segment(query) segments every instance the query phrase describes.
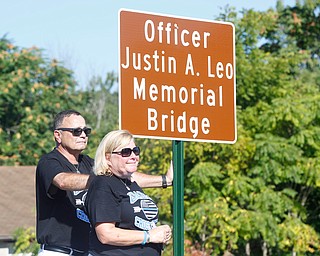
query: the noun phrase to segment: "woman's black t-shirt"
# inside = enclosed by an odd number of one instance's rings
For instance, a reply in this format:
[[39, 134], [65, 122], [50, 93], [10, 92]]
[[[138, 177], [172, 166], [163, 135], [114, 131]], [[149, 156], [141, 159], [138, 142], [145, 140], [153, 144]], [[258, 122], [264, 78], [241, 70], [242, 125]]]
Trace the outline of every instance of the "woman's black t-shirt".
[[95, 226], [97, 223], [110, 222], [115, 222], [117, 227], [125, 229], [146, 231], [155, 227], [158, 220], [158, 208], [151, 198], [143, 193], [142, 189], [136, 183], [121, 179], [115, 176], [96, 176], [93, 180], [89, 188], [85, 204], [91, 225], [89, 249], [93, 254], [113, 256], [117, 255], [126, 256], [156, 256], [161, 255], [162, 244], [148, 243], [144, 245], [121, 246], [117, 246], [102, 244], [98, 239], [95, 232]]

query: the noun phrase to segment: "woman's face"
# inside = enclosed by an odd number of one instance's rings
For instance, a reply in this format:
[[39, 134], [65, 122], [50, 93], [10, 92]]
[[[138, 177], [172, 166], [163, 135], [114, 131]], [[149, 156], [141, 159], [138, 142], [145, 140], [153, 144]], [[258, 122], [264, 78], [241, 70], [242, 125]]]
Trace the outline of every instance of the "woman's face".
[[[110, 159], [111, 171], [117, 176], [121, 178], [127, 178], [131, 177], [132, 173], [136, 172], [137, 170], [138, 165], [139, 161], [139, 156], [135, 155], [132, 151], [131, 155], [127, 157], [124, 157], [120, 154], [114, 153], [110, 155]], [[119, 152], [124, 148], [128, 148], [132, 149], [136, 146], [133, 140], [129, 144], [123, 147], [119, 147], [114, 150], [114, 152]]]

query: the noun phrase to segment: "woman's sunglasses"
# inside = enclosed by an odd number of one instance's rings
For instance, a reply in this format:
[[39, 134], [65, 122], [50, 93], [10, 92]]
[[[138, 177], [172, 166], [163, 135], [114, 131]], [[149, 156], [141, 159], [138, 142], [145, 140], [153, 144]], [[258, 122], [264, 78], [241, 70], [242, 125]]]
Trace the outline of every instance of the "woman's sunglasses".
[[136, 146], [137, 147], [131, 148], [133, 149], [129, 148], [124, 148], [120, 151], [116, 152], [112, 152], [112, 154], [117, 154], [122, 156], [123, 157], [129, 157], [132, 153], [132, 152], [137, 156], [139, 156], [140, 152], [140, 148]]
[[67, 131], [71, 132], [73, 136], [79, 137], [82, 133], [83, 131], [87, 137], [88, 136], [89, 136], [91, 132], [91, 128], [86, 128], [88, 127], [82, 128], [78, 127], [80, 128], [57, 128], [57, 130], [66, 131]]

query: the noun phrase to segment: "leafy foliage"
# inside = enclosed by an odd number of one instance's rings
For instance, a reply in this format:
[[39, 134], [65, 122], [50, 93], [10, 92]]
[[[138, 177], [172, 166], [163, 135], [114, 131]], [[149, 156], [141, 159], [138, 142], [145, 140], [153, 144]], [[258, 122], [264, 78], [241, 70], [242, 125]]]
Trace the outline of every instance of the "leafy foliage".
[[[320, 74], [319, 61], [316, 57], [318, 48], [314, 44], [314, 40], [320, 33], [319, 27], [315, 24], [319, 18], [319, 1], [309, 1], [294, 8], [284, 8], [279, 1], [277, 12], [271, 9], [264, 13], [251, 10], [244, 10], [242, 19], [237, 19], [235, 13], [225, 14], [225, 18], [229, 17], [236, 25], [237, 72], [238, 140], [235, 145], [215, 145], [197, 150], [202, 159], [186, 160], [186, 166], [192, 169], [188, 173], [187, 187], [186, 214], [187, 234], [195, 243], [200, 243], [203, 252], [219, 255], [227, 251], [239, 255], [262, 255], [273, 254], [282, 255], [293, 252], [305, 255], [317, 253], [320, 249], [319, 220], [319, 208], [312, 210], [311, 205], [315, 203], [314, 195], [319, 199], [319, 133], [320, 93], [319, 78]], [[297, 18], [305, 28], [311, 31], [293, 30], [290, 26], [298, 26]], [[301, 38], [307, 32], [307, 38]]]
[[[236, 28], [237, 86], [237, 116], [238, 140], [234, 145], [185, 142], [185, 160], [185, 196], [185, 249], [188, 255], [320, 255], [320, 209], [319, 205], [320, 195], [320, 71], [319, 66], [320, 0], [307, 0], [288, 8], [278, 1], [276, 10], [270, 9], [265, 12], [242, 10], [240, 19], [233, 8], [226, 8], [220, 19], [233, 22]], [[56, 60], [48, 61], [41, 56], [42, 52], [36, 49], [19, 49], [3, 38], [0, 43], [0, 138], [3, 143], [0, 149], [0, 164], [34, 164], [40, 155], [52, 148], [53, 141], [47, 141], [52, 135], [48, 128], [54, 114], [63, 109], [75, 108], [83, 113], [94, 130], [90, 140], [88, 152], [93, 155], [100, 140], [108, 131], [117, 128], [118, 110], [117, 105], [116, 75], [110, 72], [105, 79], [93, 77], [87, 90], [82, 92], [76, 91], [71, 71], [64, 69]], [[162, 140], [136, 139], [137, 144], [142, 148], [140, 171], [151, 174], [166, 173], [171, 157], [171, 142]], [[157, 201], [160, 208], [160, 219], [162, 223], [172, 223], [172, 189], [148, 189], [148, 193]], [[172, 255], [172, 244], [165, 251], [165, 255]]]
[[104, 135], [113, 130], [118, 129], [118, 93], [116, 85], [117, 85], [117, 75], [113, 72], [109, 72], [104, 80], [101, 76], [95, 76], [90, 79], [89, 84], [87, 89], [81, 93], [83, 96], [84, 103], [85, 103], [83, 107], [79, 107], [81, 110], [82, 115], [86, 118], [87, 123], [93, 128], [93, 132], [89, 139], [90, 141], [87, 152], [86, 153], [94, 157], [95, 151]]
[[31, 253], [33, 255], [38, 255], [39, 249], [39, 244], [37, 244], [36, 239], [34, 228], [18, 228], [14, 233], [15, 244], [14, 245], [14, 253], [17, 254]]
[[52, 138], [51, 123], [54, 115], [62, 109], [72, 108], [81, 102], [81, 95], [77, 95], [75, 91], [75, 82], [72, 77], [72, 72], [66, 69], [56, 60], [48, 60], [43, 57], [41, 52], [38, 48], [21, 49], [14, 45], [5, 37], [0, 40], [0, 138], [1, 142], [0, 155], [0, 164], [5, 165], [35, 165], [39, 157], [54, 146], [53, 140], [51, 141], [47, 138]]

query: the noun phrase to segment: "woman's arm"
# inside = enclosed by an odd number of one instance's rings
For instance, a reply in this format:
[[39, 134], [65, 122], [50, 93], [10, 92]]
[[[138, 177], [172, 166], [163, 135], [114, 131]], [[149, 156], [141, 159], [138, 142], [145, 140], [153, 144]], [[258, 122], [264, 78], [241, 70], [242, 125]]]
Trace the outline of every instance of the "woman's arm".
[[171, 160], [170, 166], [165, 176], [159, 175], [150, 175], [143, 173], [137, 172], [133, 173], [132, 177], [132, 181], [136, 181], [140, 187], [144, 188], [157, 187], [161, 187], [165, 188], [167, 186], [172, 186], [173, 180], [173, 164]]
[[148, 242], [153, 243], [168, 243], [171, 238], [171, 228], [167, 225], [162, 225], [155, 228], [149, 231], [149, 239], [146, 239], [146, 235], [145, 231], [123, 229], [115, 227], [115, 223], [98, 223], [95, 228], [96, 233], [99, 240], [102, 244], [106, 244], [118, 246], [126, 246], [139, 244], [143, 244], [143, 242], [148, 243]]

